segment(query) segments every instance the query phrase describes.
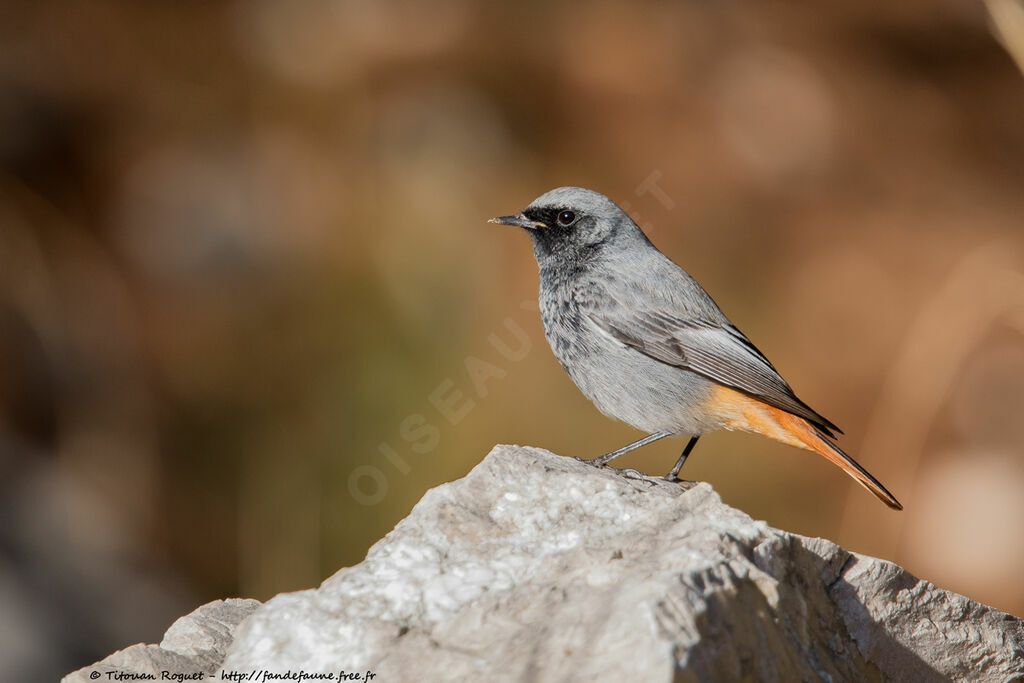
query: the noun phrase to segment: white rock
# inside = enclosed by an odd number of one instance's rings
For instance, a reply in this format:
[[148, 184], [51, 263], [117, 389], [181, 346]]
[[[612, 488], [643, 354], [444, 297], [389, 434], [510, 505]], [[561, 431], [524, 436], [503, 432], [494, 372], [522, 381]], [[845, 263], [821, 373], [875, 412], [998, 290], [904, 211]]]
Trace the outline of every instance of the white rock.
[[[831, 542], [784, 533], [725, 505], [706, 483], [686, 488], [633, 473], [599, 469], [537, 449], [499, 445], [466, 477], [428, 492], [405, 520], [373, 547], [360, 565], [340, 570], [317, 589], [277, 596], [256, 610], [236, 631], [220, 668], [229, 671], [375, 672], [377, 681], [581, 681], [886, 680], [1024, 680], [1024, 622], [919, 580], [890, 563], [844, 551]], [[183, 656], [201, 657], [216, 670], [218, 657], [202, 629], [174, 649]], [[173, 626], [164, 643], [182, 641]]]

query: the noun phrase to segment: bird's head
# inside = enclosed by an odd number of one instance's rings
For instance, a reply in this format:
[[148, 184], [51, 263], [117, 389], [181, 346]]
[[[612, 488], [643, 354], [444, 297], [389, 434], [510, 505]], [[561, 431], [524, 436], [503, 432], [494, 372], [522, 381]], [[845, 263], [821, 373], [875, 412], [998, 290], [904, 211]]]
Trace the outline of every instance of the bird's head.
[[577, 187], [560, 187], [543, 194], [532, 202], [520, 214], [493, 218], [489, 222], [524, 228], [532, 238], [537, 259], [542, 265], [547, 261], [566, 259], [577, 263], [597, 256], [608, 249], [627, 244], [638, 237], [646, 242], [641, 231], [624, 211], [608, 198], [594, 191]]

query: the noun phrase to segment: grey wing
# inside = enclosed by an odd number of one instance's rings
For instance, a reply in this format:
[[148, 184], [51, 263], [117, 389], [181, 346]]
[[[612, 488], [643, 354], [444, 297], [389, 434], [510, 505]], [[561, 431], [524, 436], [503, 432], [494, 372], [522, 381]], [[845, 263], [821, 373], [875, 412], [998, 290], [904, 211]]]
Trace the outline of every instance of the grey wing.
[[800, 400], [763, 354], [736, 328], [727, 322], [715, 322], [682, 318], [658, 311], [631, 311], [616, 302], [589, 313], [594, 323], [623, 343], [652, 358], [668, 365], [687, 369], [720, 384], [739, 391], [775, 407], [807, 420], [831, 437], [842, 430]]

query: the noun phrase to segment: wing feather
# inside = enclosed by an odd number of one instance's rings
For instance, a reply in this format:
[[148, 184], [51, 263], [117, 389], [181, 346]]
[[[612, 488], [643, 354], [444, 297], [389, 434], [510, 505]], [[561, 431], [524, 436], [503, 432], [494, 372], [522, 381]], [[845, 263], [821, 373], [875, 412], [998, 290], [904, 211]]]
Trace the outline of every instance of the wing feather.
[[798, 398], [791, 388], [762, 353], [736, 328], [727, 321], [713, 321], [681, 318], [662, 311], [632, 311], [613, 300], [605, 299], [605, 304], [589, 314], [594, 323], [623, 343], [652, 358], [667, 365], [687, 369], [713, 381], [744, 393], [777, 408], [807, 420], [830, 437], [841, 430]]

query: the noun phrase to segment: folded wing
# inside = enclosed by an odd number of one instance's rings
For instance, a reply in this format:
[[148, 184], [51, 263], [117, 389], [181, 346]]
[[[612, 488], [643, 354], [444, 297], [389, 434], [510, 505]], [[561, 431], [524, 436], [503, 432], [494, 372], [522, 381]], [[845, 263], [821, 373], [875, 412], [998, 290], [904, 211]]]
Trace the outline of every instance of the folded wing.
[[[841, 430], [800, 400], [763, 354], [736, 328], [726, 321], [712, 321], [680, 317], [664, 310], [631, 310], [617, 300], [604, 298], [601, 306], [593, 308], [589, 314], [593, 322], [622, 343], [666, 365], [687, 369], [715, 382], [741, 392], [779, 409], [805, 419], [830, 437]], [[649, 296], [636, 299], [650, 301]]]

